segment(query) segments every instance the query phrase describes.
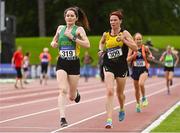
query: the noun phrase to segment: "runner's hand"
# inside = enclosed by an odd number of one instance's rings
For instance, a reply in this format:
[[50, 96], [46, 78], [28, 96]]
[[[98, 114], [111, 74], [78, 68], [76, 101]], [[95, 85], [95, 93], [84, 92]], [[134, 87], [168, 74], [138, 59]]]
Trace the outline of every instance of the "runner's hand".
[[175, 63], [174, 66], [175, 68], [177, 65], [177, 63]]
[[155, 57], [151, 55], [150, 55], [147, 57], [153, 60], [155, 59]]
[[66, 36], [70, 39], [72, 40], [73, 38], [73, 36], [70, 31], [65, 31], [64, 34]]
[[51, 45], [53, 48], [57, 48], [58, 44], [57, 42], [53, 41], [52, 40]]
[[100, 58], [103, 54], [103, 51], [101, 50], [98, 51], [98, 55]]

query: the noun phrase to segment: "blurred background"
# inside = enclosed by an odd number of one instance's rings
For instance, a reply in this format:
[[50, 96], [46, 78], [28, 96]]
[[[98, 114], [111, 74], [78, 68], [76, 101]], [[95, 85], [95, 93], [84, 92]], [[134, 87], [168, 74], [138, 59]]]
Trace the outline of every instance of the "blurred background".
[[[40, 62], [39, 55], [42, 51], [44, 47], [48, 47], [49, 51], [52, 56], [51, 66], [48, 73], [49, 73], [50, 77], [55, 77], [55, 70], [56, 58], [58, 55], [58, 50], [50, 47], [50, 43], [54, 34], [55, 34], [58, 25], [65, 24], [63, 13], [65, 9], [71, 6], [77, 6], [83, 9], [87, 15], [90, 25], [91, 30], [86, 32], [91, 43], [91, 48], [87, 50], [82, 48], [80, 58], [83, 58], [85, 51], [88, 51], [93, 60], [89, 74], [92, 76], [98, 76], [99, 72], [98, 67], [98, 58], [97, 54], [99, 41], [104, 31], [108, 31], [110, 29], [109, 22], [109, 13], [114, 10], [118, 9], [122, 9], [124, 14], [123, 25], [124, 29], [126, 29], [133, 35], [137, 32], [144, 34], [144, 43], [149, 46], [157, 60], [165, 49], [167, 45], [171, 45], [178, 54], [180, 47], [180, 0], [115, 0], [0, 0], [1, 5], [0, 8], [0, 32], [1, 30], [0, 39], [0, 73], [1, 77], [11, 77], [15, 76], [15, 71], [10, 65], [12, 56], [17, 47], [21, 46], [24, 54], [30, 51], [30, 67], [29, 78], [35, 78], [39, 77], [40, 70], [39, 66]], [[163, 66], [155, 63], [151, 62], [151, 66], [150, 75], [163, 76]], [[180, 66], [179, 63], [175, 71], [175, 76], [180, 76]], [[81, 75], [84, 73], [82, 66]], [[81, 64], [83, 67], [83, 60]]]

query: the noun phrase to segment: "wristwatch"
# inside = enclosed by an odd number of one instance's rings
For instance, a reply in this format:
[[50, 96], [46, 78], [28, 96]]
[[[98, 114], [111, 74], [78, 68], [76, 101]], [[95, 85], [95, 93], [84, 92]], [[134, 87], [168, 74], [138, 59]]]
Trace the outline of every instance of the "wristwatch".
[[73, 36], [72, 41], [75, 42], [77, 38], [76, 36]]

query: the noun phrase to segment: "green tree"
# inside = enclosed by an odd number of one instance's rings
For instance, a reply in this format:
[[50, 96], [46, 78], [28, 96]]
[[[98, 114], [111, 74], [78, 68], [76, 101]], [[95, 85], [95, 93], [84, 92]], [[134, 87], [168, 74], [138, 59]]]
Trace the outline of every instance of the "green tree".
[[[136, 0], [37, 0], [6, 0], [6, 14], [15, 15], [17, 22], [17, 36], [44, 36], [45, 34], [48, 36], [53, 36], [59, 24], [65, 24], [64, 20], [64, 16], [63, 14], [65, 9], [71, 6], [77, 6], [83, 9], [87, 15], [90, 23], [91, 30], [87, 35], [102, 35], [103, 32], [109, 29], [109, 13], [113, 10], [121, 8], [124, 12], [123, 27], [132, 33], [139, 32], [143, 34], [164, 35], [172, 34], [173, 35], [180, 35], [180, 0]], [[38, 8], [39, 10], [39, 18], [42, 17], [41, 19], [38, 19]], [[38, 5], [38, 1], [43, 3]], [[44, 8], [40, 9], [43, 4]]]

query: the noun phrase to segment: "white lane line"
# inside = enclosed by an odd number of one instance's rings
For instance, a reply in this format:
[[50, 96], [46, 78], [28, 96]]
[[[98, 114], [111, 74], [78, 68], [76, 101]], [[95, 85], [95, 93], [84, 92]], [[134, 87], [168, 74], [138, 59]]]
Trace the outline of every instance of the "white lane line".
[[[25, 115], [12, 118], [0, 121], [0, 124], [3, 123], [15, 120], [24, 118], [32, 116], [37, 115], [44, 113], [45, 113], [57, 110], [59, 108], [57, 107], [58, 108], [53, 108], [51, 109], [38, 112]], [[101, 97], [95, 98], [83, 101], [79, 103], [75, 103], [67, 105], [66, 107], [69, 107], [77, 105], [86, 103], [94, 101], [105, 98], [107, 96], [103, 96]], [[126, 93], [129, 92], [134, 91], [131, 89], [129, 89], [125, 91]]]
[[164, 120], [179, 106], [180, 106], [180, 101], [179, 101], [169, 109], [156, 120], [152, 123], [150, 124], [152, 125], [150, 125], [141, 132], [142, 133], [148, 133], [153, 129], [155, 128]]
[[[27, 102], [16, 104], [6, 106], [0, 107], [0, 109], [5, 109], [13, 107], [21, 106], [29, 104], [34, 104], [35, 103], [48, 101], [57, 99], [57, 96], [54, 96], [56, 97], [44, 99], [32, 101], [31, 102]], [[94, 93], [104, 91], [104, 88], [97, 88], [99, 89], [95, 89], [87, 91], [82, 92], [81, 95], [87, 94], [90, 93]]]
[[[46, 92], [40, 91], [42, 92], [33, 92], [33, 94], [25, 94], [16, 96], [12, 96], [0, 98], [0, 101], [6, 100], [10, 100], [14, 99], [23, 98], [35, 96], [38, 96], [48, 94], [58, 93], [60, 91], [57, 89], [55, 90], [50, 90]], [[84, 89], [84, 88], [88, 89], [93, 87], [97, 87], [97, 88], [105, 85], [101, 84], [99, 85], [94, 85], [82, 87], [80, 87], [80, 89]]]
[[[16, 89], [8, 91], [2, 91], [0, 88], [1, 95], [16, 94], [21, 94], [29, 92], [36, 93], [38, 92], [36, 91], [40, 91], [47, 90], [45, 91], [52, 90], [58, 90], [58, 84], [54, 83], [56, 84], [51, 84], [53, 83], [49, 84], [47, 85], [49, 86], [41, 86], [37, 84], [37, 86], [27, 86], [27, 88], [23, 89]], [[95, 83], [91, 81], [91, 82], [86, 83], [82, 82], [81, 81], [79, 87], [83, 87], [88, 86], [92, 84], [93, 84]], [[97, 82], [99, 85], [100, 82], [101, 81]], [[54, 85], [56, 87], [51, 87]], [[35, 88], [37, 89], [34, 89]]]
[[31, 94], [27, 94], [15, 96], [12, 96], [0, 98], [0, 101], [11, 100], [21, 98], [31, 97], [35, 96], [39, 96], [47, 94], [51, 94], [52, 92], [52, 94], [58, 92], [58, 90], [52, 90], [54, 91], [43, 92], [39, 92]]
[[22, 103], [16, 104], [5, 106], [0, 107], [0, 110], [5, 109], [11, 108], [15, 107], [22, 106], [30, 104], [32, 104], [40, 102], [44, 102], [57, 99], [57, 97], [52, 97], [54, 98], [49, 98], [37, 100], [32, 101], [28, 102], [24, 102]]
[[[1, 121], [0, 120], [0, 124], [3, 123], [15, 120], [24, 118], [37, 115], [40, 114], [49, 112], [57, 110], [59, 108], [52, 108], [52, 109], [41, 111], [36, 113], [32, 113], [30, 114], [17, 117], [5, 120]], [[88, 100], [83, 101], [79, 103], [75, 103], [67, 105], [67, 107], [76, 106], [74, 105], [83, 104], [89, 102], [95, 101], [106, 97], [104, 96], [96, 98], [95, 98]]]
[[[94, 118], [105, 114], [107, 112], [105, 111], [100, 113], [99, 113], [90, 117], [83, 119], [77, 122], [71, 124], [66, 127], [57, 129], [53, 131], [51, 131], [51, 133], [55, 133], [59, 131], [61, 131], [68, 128], [73, 126], [76, 125], [77, 125], [86, 121]], [[164, 88], [159, 90], [159, 91], [154, 92], [146, 96], [146, 97], [150, 97], [159, 93], [164, 92], [162, 91], [167, 91], [167, 89], [165, 86]], [[128, 105], [136, 102], [136, 100], [133, 100], [125, 104], [126, 107]], [[175, 85], [174, 85], [170, 88], [173, 88], [179, 85], [180, 85], [180, 83]], [[119, 109], [119, 106], [116, 106], [114, 109], [114, 110]]]
[[[0, 124], [3, 123], [15, 120], [24, 118], [32, 116], [37, 115], [44, 113], [47, 113], [48, 112], [57, 110], [59, 108], [53, 108], [51, 109], [38, 112], [25, 115], [12, 118], [0, 121]], [[75, 103], [67, 105], [67, 107], [74, 106], [74, 105], [83, 104], [89, 102], [95, 101], [106, 97], [107, 96], [103, 96], [101, 97], [95, 98], [83, 101], [79, 103]], [[129, 89], [125, 91], [125, 93], [130, 92], [135, 90], [133, 89]], [[148, 85], [148, 89], [150, 86], [154, 86], [158, 84], [161, 84], [161, 82], [159, 83]]]
[[[33, 126], [23, 126], [23, 127], [22, 126], [3, 126], [3, 127], [0, 127], [0, 129], [14, 129], [14, 131], [12, 131], [12, 133], [19, 133], [19, 132], [14, 132], [15, 131], [15, 129], [42, 129], [42, 130], [49, 130], [53, 128], [51, 127], [48, 128], [48, 127], [39, 127], [37, 126], [37, 127], [33, 127]], [[28, 133], [37, 133], [33, 131], [33, 132], [29, 131]], [[27, 133], [27, 132], [22, 132], [21, 130], [20, 133]], [[4, 133], [11, 133], [11, 132], [4, 132]], [[44, 133], [44, 132], [39, 132], [39, 133]], [[1, 133], [3, 133], [2, 131]], [[54, 127], [55, 128], [55, 127]], [[27, 130], [26, 130], [27, 131]], [[37, 132], [38, 133], [38, 132]]]
[[[55, 86], [54, 88], [38, 89], [36, 90], [38, 91], [34, 90], [27, 90], [27, 89], [16, 92], [8, 92], [11, 94], [17, 94], [15, 93], [21, 94], [16, 96], [11, 96], [1, 97], [0, 100], [9, 100], [18, 98], [22, 98], [30, 96], [36, 96], [37, 94], [39, 95], [43, 95], [43, 93], [46, 94], [49, 92], [50, 93], [54, 93], [59, 91], [57, 87], [55, 90]], [[98, 88], [101, 86], [106, 86], [102, 83], [98, 84], [94, 83], [90, 83], [90, 85], [85, 86], [85, 82], [82, 87], [81, 85], [77, 88], [81, 90], [80, 91], [91, 88], [93, 87], [93, 88], [97, 87]], [[0, 92], [1, 96], [6, 95], [8, 94], [5, 94], [1, 93]], [[23, 94], [28, 92], [28, 93], [32, 93], [30, 94]], [[128, 86], [130, 82], [131, 84], [130, 80], [129, 83], [127, 83]], [[45, 90], [45, 92], [42, 91]], [[160, 81], [162, 81], [161, 79]]]
[[[55, 99], [54, 97], [52, 98], [43, 99], [39, 100], [36, 100], [28, 102], [24, 102], [22, 103], [16, 104], [5, 106], [0, 107], [0, 111], [2, 109], [6, 109], [14, 107], [21, 106], [29, 104], [35, 104], [33, 103], [43, 102], [51, 100], [57, 99], [57, 95]], [[80, 94], [84, 94], [97, 92], [104, 91], [104, 87], [103, 89], [98, 88], [98, 89], [91, 90], [83, 92]], [[146, 85], [146, 87], [148, 87], [160, 84], [164, 81], [159, 82], [161, 83], [154, 84]], [[131, 86], [133, 85], [130, 84], [126, 85], [126, 88], [131, 87], [129, 86], [133, 87]]]

